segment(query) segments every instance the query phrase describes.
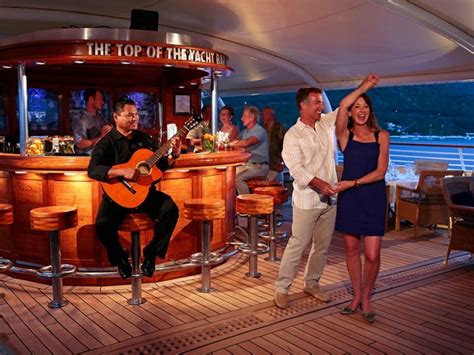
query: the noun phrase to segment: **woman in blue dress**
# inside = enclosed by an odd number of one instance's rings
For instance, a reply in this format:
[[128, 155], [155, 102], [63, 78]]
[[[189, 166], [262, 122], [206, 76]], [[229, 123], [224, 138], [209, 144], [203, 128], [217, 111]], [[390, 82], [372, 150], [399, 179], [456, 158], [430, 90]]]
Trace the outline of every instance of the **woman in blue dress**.
[[[371, 305], [371, 292], [378, 274], [380, 263], [381, 238], [384, 234], [387, 203], [384, 177], [387, 169], [389, 154], [389, 133], [378, 127], [370, 99], [365, 93], [379, 82], [378, 76], [370, 73], [357, 88], [343, 99], [340, 104], [336, 122], [336, 133], [339, 146], [344, 156], [344, 168], [341, 180], [338, 184], [339, 189], [336, 225], [336, 230], [344, 234], [346, 262], [354, 293], [353, 301], [340, 312], [344, 314], [352, 314], [360, 307], [363, 312], [363, 317], [371, 324], [375, 319], [375, 314]], [[360, 255], [360, 246], [362, 237], [364, 249], [365, 261], [363, 269]]]

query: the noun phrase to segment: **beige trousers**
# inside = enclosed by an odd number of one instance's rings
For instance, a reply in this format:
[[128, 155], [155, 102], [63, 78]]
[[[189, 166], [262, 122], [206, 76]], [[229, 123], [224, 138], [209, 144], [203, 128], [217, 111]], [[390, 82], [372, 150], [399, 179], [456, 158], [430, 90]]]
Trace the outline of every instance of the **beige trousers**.
[[318, 283], [326, 263], [328, 249], [334, 232], [336, 212], [336, 206], [331, 206], [321, 209], [312, 209], [304, 210], [293, 206], [292, 234], [285, 249], [281, 262], [278, 276], [275, 283], [275, 291], [281, 293], [287, 294], [292, 283], [298, 271], [302, 256], [304, 251], [310, 242], [312, 243], [304, 274], [304, 283], [305, 287], [311, 287]]

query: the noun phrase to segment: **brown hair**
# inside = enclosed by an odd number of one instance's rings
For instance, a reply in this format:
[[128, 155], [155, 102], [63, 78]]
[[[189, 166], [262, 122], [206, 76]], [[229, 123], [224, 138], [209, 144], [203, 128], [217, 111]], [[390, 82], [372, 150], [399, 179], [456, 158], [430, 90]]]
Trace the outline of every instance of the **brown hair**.
[[[376, 131], [380, 130], [373, 108], [372, 102], [369, 96], [365, 93], [359, 96], [360, 97], [361, 97], [369, 107], [370, 112], [369, 117], [367, 123], [368, 128], [372, 131]], [[348, 125], [348, 129], [353, 129], [354, 125], [354, 124], [353, 120], [351, 116], [349, 116]], [[348, 107], [348, 111], [352, 111], [351, 110], [355, 102], [354, 100], [354, 103]]]
[[231, 117], [231, 119], [234, 115], [234, 110], [231, 106], [227, 106], [227, 105], [223, 107], [222, 106], [221, 113], [223, 110], [227, 110], [229, 113]]
[[308, 97], [311, 93], [320, 94], [322, 94], [322, 90], [318, 88], [314, 87], [311, 87], [307, 88], [302, 88], [298, 89], [296, 96], [296, 102], [298, 110], [302, 109], [301, 108], [300, 106], [301, 102], [306, 101]]

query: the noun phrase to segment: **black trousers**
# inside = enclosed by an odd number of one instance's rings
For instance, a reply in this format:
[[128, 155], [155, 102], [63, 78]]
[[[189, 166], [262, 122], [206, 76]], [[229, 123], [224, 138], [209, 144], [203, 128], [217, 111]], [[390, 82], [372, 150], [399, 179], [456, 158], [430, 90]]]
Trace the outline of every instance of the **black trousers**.
[[176, 225], [179, 215], [179, 209], [169, 195], [157, 190], [152, 186], [144, 202], [138, 207], [133, 209], [125, 208], [117, 204], [104, 194], [99, 209], [95, 225], [97, 235], [102, 245], [106, 248], [109, 260], [112, 266], [117, 265], [117, 261], [121, 258], [128, 257], [128, 253], [122, 247], [119, 240], [118, 229], [127, 214], [132, 213], [147, 213], [151, 220], [155, 222], [154, 227], [154, 235], [151, 241], [143, 250], [144, 257], [149, 258], [154, 258], [157, 256], [164, 259], [169, 245], [170, 239]]

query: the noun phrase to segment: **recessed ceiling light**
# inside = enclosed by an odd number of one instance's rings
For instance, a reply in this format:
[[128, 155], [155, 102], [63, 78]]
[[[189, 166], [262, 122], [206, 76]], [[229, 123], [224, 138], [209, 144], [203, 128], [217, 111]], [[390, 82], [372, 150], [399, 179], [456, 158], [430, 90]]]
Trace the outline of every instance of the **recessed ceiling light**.
[[86, 62], [83, 60], [75, 60], [74, 63], [77, 64], [83, 64]]
[[164, 64], [165, 67], [173, 67], [173, 65], [171, 64]]
[[198, 70], [206, 70], [206, 68], [204, 67], [197, 67]]
[[43, 61], [36, 61], [35, 64], [38, 65], [44, 65], [47, 64]]
[[132, 63], [129, 61], [121, 61], [120, 63], [124, 65], [128, 65]]
[[197, 82], [192, 82], [189, 84], [194, 86], [198, 84]]
[[178, 87], [181, 89], [184, 89], [186, 87], [182, 85]]
[[10, 69], [13, 67], [10, 65], [2, 65], [2, 68], [5, 69]]

